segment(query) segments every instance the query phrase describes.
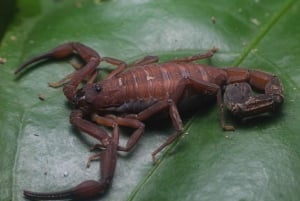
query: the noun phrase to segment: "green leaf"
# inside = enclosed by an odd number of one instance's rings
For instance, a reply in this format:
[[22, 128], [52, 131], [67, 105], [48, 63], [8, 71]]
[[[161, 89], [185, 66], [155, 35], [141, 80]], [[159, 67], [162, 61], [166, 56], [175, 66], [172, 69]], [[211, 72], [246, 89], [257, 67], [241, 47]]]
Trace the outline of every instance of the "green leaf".
[[[98, 200], [221, 200], [298, 200], [300, 184], [300, 138], [298, 134], [300, 117], [300, 107], [297, 103], [299, 96], [300, 72], [300, 62], [299, 31], [300, 3], [295, 0], [283, 1], [275, 0], [229, 1], [213, 0], [209, 1], [189, 0], [184, 1], [176, 0], [153, 1], [147, 0], [89, 1], [29, 1], [23, 0], [18, 2], [19, 11], [6, 33], [0, 47], [0, 57], [6, 59], [6, 64], [0, 64], [0, 102], [0, 158], [0, 200], [25, 200], [22, 196], [22, 189], [42, 191], [59, 190], [73, 186], [86, 179], [96, 179], [100, 177], [98, 162], [94, 162], [89, 170], [85, 168], [85, 162], [91, 154], [87, 149], [96, 142], [72, 127], [69, 122], [69, 115], [71, 108], [61, 90], [49, 88], [47, 82], [56, 81], [73, 71], [67, 60], [43, 63], [31, 68], [19, 77], [12, 74], [19, 64], [33, 56], [39, 54], [67, 41], [79, 41], [95, 49], [103, 56], [110, 56], [129, 62], [147, 55], [159, 55], [164, 60], [204, 52], [213, 47], [219, 47], [219, 52], [208, 62], [212, 65], [223, 67], [230, 66], [242, 66], [251, 69], [260, 69], [278, 75], [284, 84], [285, 92], [285, 102], [281, 111], [271, 116], [245, 121], [238, 121], [227, 114], [227, 121], [236, 127], [236, 132], [223, 132], [219, 124], [219, 113], [214, 104], [201, 108], [191, 117], [185, 117], [185, 135], [160, 155], [160, 162], [153, 167], [150, 154], [174, 131], [168, 120], [158, 124], [147, 124], [145, 133], [134, 150], [128, 154], [120, 153], [112, 186], [107, 194]], [[121, 144], [129, 138], [124, 129]], [[46, 97], [44, 101], [38, 100], [39, 93]]]
[[0, 3], [0, 42], [4, 34], [7, 27], [11, 21], [14, 14], [16, 1], [14, 0], [2, 0]]

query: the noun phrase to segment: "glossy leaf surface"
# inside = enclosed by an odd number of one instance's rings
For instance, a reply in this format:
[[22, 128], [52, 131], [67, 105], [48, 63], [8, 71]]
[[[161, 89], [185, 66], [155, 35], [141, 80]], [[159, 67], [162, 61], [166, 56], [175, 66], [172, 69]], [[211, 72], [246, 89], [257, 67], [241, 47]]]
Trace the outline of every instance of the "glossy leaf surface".
[[[298, 102], [300, 78], [299, 40], [300, 40], [298, 20], [300, 16], [300, 3], [294, 0], [286, 1], [263, 0], [243, 1], [234, 1], [165, 0], [71, 1], [23, 1], [18, 2], [19, 12], [7, 31], [0, 47], [0, 56], [8, 61], [4, 64], [0, 64], [0, 102], [0, 158], [0, 200], [23, 200], [22, 189], [45, 191], [58, 190], [75, 185], [84, 180], [100, 178], [98, 162], [94, 162], [89, 170], [85, 168], [86, 159], [91, 154], [87, 149], [96, 142], [72, 127], [69, 123], [69, 114], [72, 108], [63, 95], [62, 90], [49, 88], [47, 82], [59, 80], [73, 70], [67, 60], [42, 63], [31, 68], [20, 76], [14, 76], [13, 72], [20, 63], [33, 56], [46, 51], [66, 41], [78, 41], [90, 46], [104, 56], [110, 56], [129, 61], [148, 55], [160, 55], [162, 60], [203, 52], [213, 47], [219, 47], [219, 52], [207, 63], [217, 66], [242, 66], [252, 69], [260, 69], [279, 75], [285, 87], [285, 102], [281, 111], [273, 115], [243, 122], [237, 121], [228, 114], [227, 120], [236, 127], [236, 132], [225, 132], [220, 128], [218, 110], [212, 103], [197, 112], [190, 118], [185, 118], [185, 136], [161, 155], [159, 164], [153, 166], [150, 153], [164, 141], [174, 130], [168, 120], [146, 126], [146, 132], [135, 149], [129, 154], [120, 154], [112, 187], [106, 195], [98, 200], [212, 200], [298, 200], [300, 184], [300, 155], [299, 118], [300, 108]], [[111, 67], [104, 64], [101, 67], [103, 75]], [[46, 97], [44, 101], [38, 100], [39, 93]], [[122, 143], [127, 139], [129, 135], [123, 134]]]

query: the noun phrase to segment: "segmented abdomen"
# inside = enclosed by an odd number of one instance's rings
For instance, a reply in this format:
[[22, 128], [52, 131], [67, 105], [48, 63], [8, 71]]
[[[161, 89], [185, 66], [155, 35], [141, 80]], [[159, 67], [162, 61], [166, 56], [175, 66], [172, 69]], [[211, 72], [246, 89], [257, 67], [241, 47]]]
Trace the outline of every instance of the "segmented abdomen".
[[197, 79], [200, 80], [212, 82], [213, 81], [207, 70], [208, 66], [201, 65], [192, 63], [173, 63], [169, 63], [157, 64], [153, 64], [145, 66], [139, 67], [134, 67], [130, 70], [123, 73], [116, 78], [119, 86], [124, 98], [128, 100], [140, 100], [163, 99], [167, 98], [171, 95], [177, 90], [181, 80], [192, 76]]

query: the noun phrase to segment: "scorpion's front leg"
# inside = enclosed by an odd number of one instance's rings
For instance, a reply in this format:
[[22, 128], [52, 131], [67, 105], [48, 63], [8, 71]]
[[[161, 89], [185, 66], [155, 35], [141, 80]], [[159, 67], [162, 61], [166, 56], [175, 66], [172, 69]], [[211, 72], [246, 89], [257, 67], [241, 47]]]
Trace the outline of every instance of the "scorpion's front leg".
[[79, 111], [74, 111], [71, 116], [71, 122], [85, 132], [101, 141], [101, 143], [105, 145], [105, 150], [100, 153], [99, 156], [101, 159], [100, 165], [101, 171], [101, 179], [98, 181], [93, 180], [89, 180], [85, 181], [73, 188], [66, 190], [58, 192], [43, 193], [27, 191], [24, 191], [24, 195], [27, 199], [36, 200], [60, 200], [64, 199], [79, 200], [86, 200], [100, 195], [107, 191], [107, 190], [111, 184], [115, 169], [116, 165], [118, 142], [119, 144], [119, 128], [116, 124], [112, 126], [113, 128], [112, 137], [110, 137], [98, 126], [84, 120], [83, 120], [81, 115]]
[[128, 67], [142, 66], [145, 65], [158, 62], [159, 58], [156, 56], [145, 56], [144, 58], [140, 59], [139, 59], [128, 65], [128, 64], [121, 60], [119, 60], [115, 58], [107, 57], [103, 57], [102, 60], [110, 64], [117, 66], [117, 68], [110, 73], [105, 79], [110, 79], [116, 76], [121, 73]]
[[[176, 131], [161, 145], [152, 153], [152, 158], [154, 163], [156, 163], [156, 155], [164, 148], [170, 144], [175, 140], [182, 134], [183, 128], [182, 122], [178, 111], [176, 105], [175, 101], [177, 100], [177, 97], [171, 97], [168, 99], [162, 100], [153, 105], [145, 110], [138, 114], [131, 114], [124, 117], [119, 117], [112, 115], [108, 115], [104, 117], [95, 114], [92, 116], [92, 120], [101, 125], [110, 127], [115, 124], [132, 128], [136, 129], [130, 137], [127, 142], [126, 146], [118, 146], [118, 150], [127, 152], [131, 150], [137, 143], [144, 131], [144, 125], [142, 122], [150, 117], [155, 114], [165, 109], [169, 108], [169, 113]], [[101, 148], [106, 146], [101, 145], [95, 145]], [[180, 87], [182, 88], [178, 90], [181, 92], [183, 91], [184, 87]]]
[[[228, 70], [232, 76], [237, 71], [239, 75], [245, 74], [239, 78], [241, 80], [236, 80], [236, 78], [232, 78], [234, 83], [227, 85], [225, 90], [224, 97], [224, 102], [227, 107], [235, 116], [242, 117], [247, 117], [256, 115], [268, 112], [272, 112], [276, 110], [280, 106], [281, 106], [284, 100], [283, 89], [282, 85], [278, 77], [272, 75], [264, 72], [258, 71], [250, 71], [243, 69], [233, 68]], [[251, 86], [259, 90], [264, 92], [264, 94], [253, 94], [252, 91]], [[241, 78], [244, 77], [244, 79]]]
[[[97, 124], [105, 126], [112, 127], [116, 124], [120, 126], [123, 126], [135, 129], [135, 130], [130, 136], [130, 137], [125, 146], [118, 146], [118, 150], [127, 152], [129, 151], [135, 146], [142, 135], [144, 131], [145, 126], [142, 122], [137, 119], [135, 119], [127, 117], [119, 117], [112, 115], [108, 115], [104, 117], [96, 114], [92, 114], [92, 120], [96, 122]], [[105, 146], [101, 145], [101, 144], [97, 146], [103, 147]]]

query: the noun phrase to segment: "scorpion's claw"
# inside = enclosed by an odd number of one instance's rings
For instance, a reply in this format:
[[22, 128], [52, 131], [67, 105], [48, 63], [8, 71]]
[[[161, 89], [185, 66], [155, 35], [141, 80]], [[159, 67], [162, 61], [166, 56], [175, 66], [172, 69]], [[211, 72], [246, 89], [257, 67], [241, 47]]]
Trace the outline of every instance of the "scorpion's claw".
[[18, 73], [25, 68], [30, 65], [38, 61], [44, 60], [45, 59], [49, 59], [47, 58], [51, 57], [51, 53], [49, 52], [44, 54], [43, 54], [33, 58], [24, 63], [16, 69], [14, 73], [16, 74]]
[[25, 190], [24, 193], [24, 197], [31, 200], [83, 200], [89, 200], [101, 194], [106, 190], [109, 185], [109, 182], [99, 182], [92, 180], [88, 180], [86, 181], [85, 181], [73, 188], [71, 188], [67, 190], [56, 192], [42, 193], [44, 192], [34, 192]]

